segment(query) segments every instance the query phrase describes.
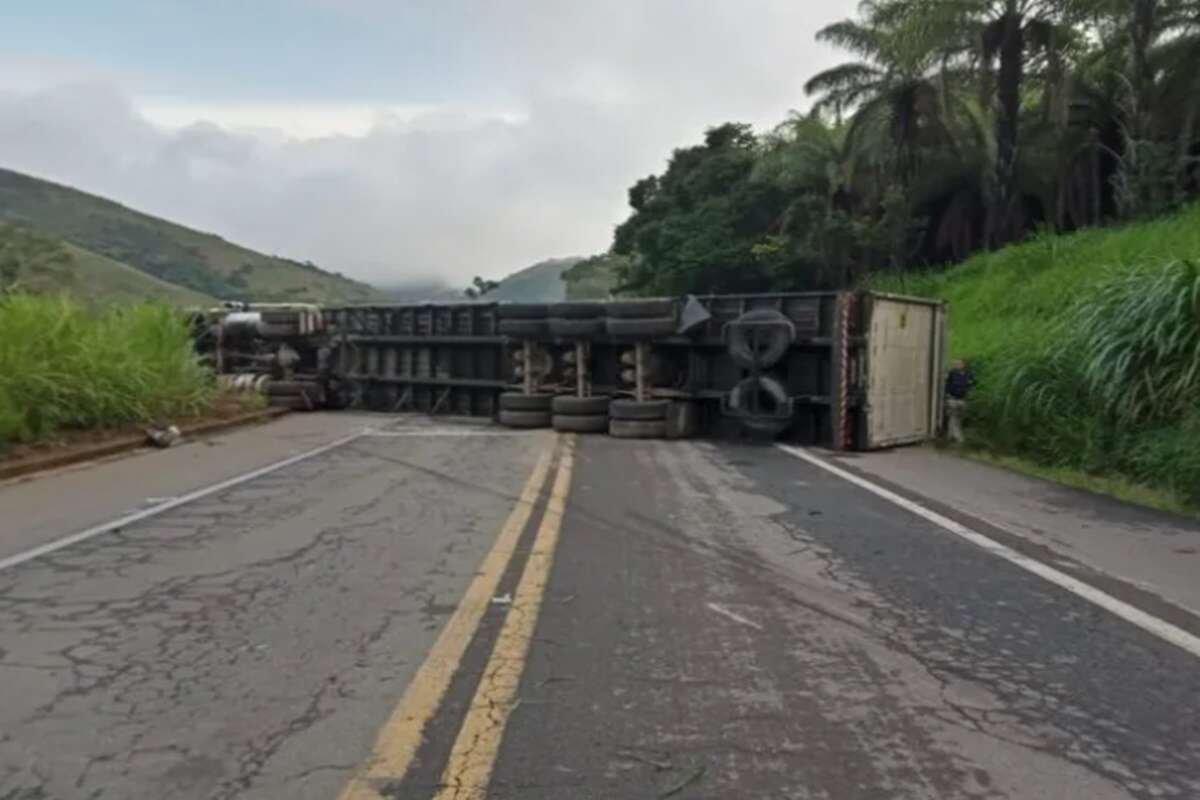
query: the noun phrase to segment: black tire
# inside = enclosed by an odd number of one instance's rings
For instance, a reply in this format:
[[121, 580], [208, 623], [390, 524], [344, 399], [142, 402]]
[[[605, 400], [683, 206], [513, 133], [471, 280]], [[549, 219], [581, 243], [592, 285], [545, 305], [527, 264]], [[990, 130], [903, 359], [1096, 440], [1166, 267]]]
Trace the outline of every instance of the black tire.
[[501, 394], [499, 398], [499, 408], [503, 411], [519, 411], [524, 412], [529, 411], [550, 413], [555, 396], [550, 394], [538, 394], [528, 395], [512, 392]]
[[615, 438], [632, 439], [660, 439], [666, 437], [666, 424], [664, 420], [650, 421], [644, 421], [612, 419], [609, 424], [609, 434]]
[[606, 321], [607, 333], [614, 338], [629, 340], [643, 340], [665, 338], [675, 335], [677, 328], [677, 324], [674, 317], [664, 317], [625, 319], [609, 317]]
[[745, 313], [728, 326], [728, 350], [735, 363], [748, 369], [764, 369], [775, 365], [786, 353], [795, 339], [795, 326], [783, 313], [769, 309], [757, 309]]
[[552, 304], [549, 308], [548, 316], [552, 318], [581, 320], [588, 319], [596, 319], [605, 316], [605, 306], [597, 302], [565, 302]]
[[626, 421], [660, 421], [665, 420], [670, 401], [665, 400], [656, 400], [640, 402], [635, 400], [620, 399], [611, 401], [609, 408], [609, 414], [612, 419]]
[[552, 419], [552, 426], [556, 431], [578, 433], [603, 433], [608, 431], [609, 425], [609, 417], [605, 414], [598, 415], [554, 415]]
[[545, 338], [549, 332], [549, 328], [546, 319], [502, 319], [498, 322], [497, 329], [499, 334], [511, 338], [524, 339]]
[[552, 404], [552, 410], [555, 415], [586, 416], [601, 415], [608, 418], [611, 399], [608, 395], [584, 398], [568, 395], [561, 395], [554, 397]]
[[643, 300], [641, 301], [630, 301], [610, 302], [605, 304], [605, 311], [607, 316], [618, 319], [675, 318], [675, 305], [673, 300]]
[[548, 322], [550, 335], [556, 338], [573, 339], [588, 339], [603, 335], [606, 329], [604, 319], [584, 319], [552, 318]]
[[748, 430], [762, 437], [775, 438], [792, 426], [794, 419], [789, 416], [781, 416], [770, 413], [759, 415], [751, 415], [755, 410], [759, 410], [757, 399], [751, 400], [756, 396], [765, 395], [772, 406], [778, 408], [786, 404], [789, 398], [786, 387], [778, 380], [768, 375], [759, 375], [746, 378], [739, 382], [730, 393], [728, 406], [746, 415], [740, 417], [742, 425]]
[[[757, 409], [751, 408], [751, 394], [765, 395], [775, 407], [783, 406], [789, 398], [786, 387], [777, 379], [767, 375], [753, 375], [742, 380], [730, 391], [729, 400], [729, 407], [743, 413], [751, 413]], [[776, 418], [770, 415], [764, 415], [768, 418]]]
[[501, 425], [514, 428], [540, 428], [549, 427], [551, 423], [551, 414], [547, 411], [527, 411], [501, 410], [499, 414], [499, 421]]
[[544, 319], [549, 316], [549, 304], [501, 303], [496, 306], [497, 318], [501, 320], [533, 320]]

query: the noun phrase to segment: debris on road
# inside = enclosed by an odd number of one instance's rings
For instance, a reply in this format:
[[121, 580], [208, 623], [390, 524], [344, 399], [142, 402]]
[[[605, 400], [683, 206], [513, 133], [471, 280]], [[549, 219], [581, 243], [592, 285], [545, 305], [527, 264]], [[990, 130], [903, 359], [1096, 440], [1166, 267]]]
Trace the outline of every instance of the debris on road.
[[168, 448], [178, 443], [182, 438], [182, 434], [179, 428], [173, 424], [164, 428], [154, 427], [147, 427], [145, 430], [147, 441], [152, 445], [159, 448]]

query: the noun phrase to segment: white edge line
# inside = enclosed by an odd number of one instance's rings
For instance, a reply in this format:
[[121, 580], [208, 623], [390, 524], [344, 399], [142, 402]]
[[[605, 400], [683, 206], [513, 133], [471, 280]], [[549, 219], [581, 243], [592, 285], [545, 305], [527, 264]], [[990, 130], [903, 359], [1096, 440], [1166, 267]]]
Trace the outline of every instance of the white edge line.
[[398, 438], [421, 437], [514, 437], [527, 436], [528, 432], [514, 431], [464, 431], [449, 429], [444, 430], [432, 429], [431, 430], [391, 431], [375, 431], [365, 435], [370, 438]]
[[1041, 578], [1082, 598], [1153, 635], [1181, 648], [1196, 657], [1200, 657], [1200, 638], [1172, 624], [1151, 615], [1089, 584], [1015, 550], [955, 521], [794, 446], [779, 444], [778, 448], [788, 454], [807, 462], [862, 488], [916, 515]]
[[368, 428], [340, 438], [321, 446], [254, 470], [171, 499], [148, 508], [58, 539], [0, 560], [0, 572], [97, 536], [162, 513], [190, 502], [254, 479], [329, 451], [369, 434]]
[[744, 617], [722, 606], [715, 603], [710, 602], [705, 604], [710, 610], [738, 623], [745, 625], [760, 631], [764, 630], [762, 625]]

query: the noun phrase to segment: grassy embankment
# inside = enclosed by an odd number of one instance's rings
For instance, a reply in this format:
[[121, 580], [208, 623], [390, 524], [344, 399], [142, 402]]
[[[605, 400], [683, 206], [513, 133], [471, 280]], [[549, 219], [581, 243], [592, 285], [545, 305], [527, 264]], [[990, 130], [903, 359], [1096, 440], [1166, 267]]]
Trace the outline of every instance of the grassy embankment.
[[1117, 228], [1086, 231], [1064, 236], [1048, 236], [979, 256], [949, 270], [908, 277], [881, 276], [872, 281], [876, 288], [944, 298], [950, 303], [952, 355], [970, 360], [979, 380], [969, 411], [970, 446], [977, 455], [1063, 482], [1170, 509], [1193, 511], [1200, 509], [1200, 205], [1159, 220]]
[[195, 415], [206, 411], [217, 395], [211, 373], [198, 362], [185, 321], [174, 309], [158, 302], [89, 309], [65, 297], [22, 294], [0, 295], [0, 451], [8, 443], [40, 439], [64, 430], [108, 427]]

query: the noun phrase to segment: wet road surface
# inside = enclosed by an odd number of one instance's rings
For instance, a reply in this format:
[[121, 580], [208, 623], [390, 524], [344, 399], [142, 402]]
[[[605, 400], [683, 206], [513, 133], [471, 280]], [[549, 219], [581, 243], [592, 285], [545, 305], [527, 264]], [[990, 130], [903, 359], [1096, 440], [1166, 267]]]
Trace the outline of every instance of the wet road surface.
[[[379, 430], [297, 463], [0, 571], [0, 798], [563, 798], [1200, 798], [1200, 663], [1195, 655], [854, 485], [778, 449], [703, 442], [634, 442], [539, 433], [507, 435], [487, 426], [381, 420]], [[0, 519], [26, 541], [73, 533], [22, 527], [24, 502], [42, 502], [54, 477], [41, 484], [0, 488]], [[105, 486], [105, 464], [71, 476], [74, 486]], [[1169, 622], [1195, 634], [1197, 621], [1176, 612]]]

